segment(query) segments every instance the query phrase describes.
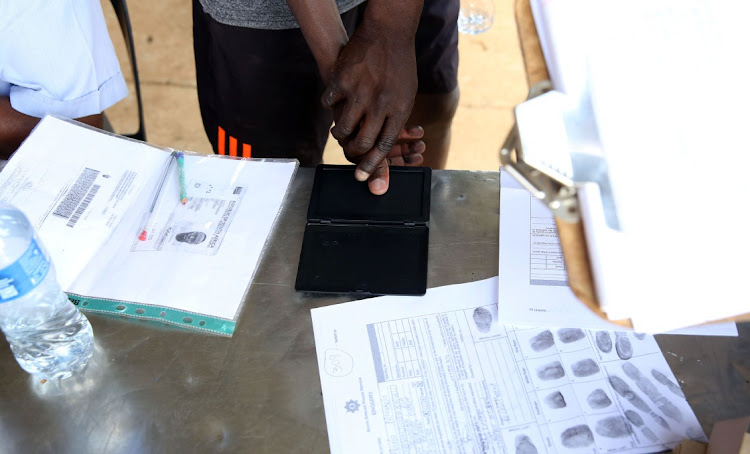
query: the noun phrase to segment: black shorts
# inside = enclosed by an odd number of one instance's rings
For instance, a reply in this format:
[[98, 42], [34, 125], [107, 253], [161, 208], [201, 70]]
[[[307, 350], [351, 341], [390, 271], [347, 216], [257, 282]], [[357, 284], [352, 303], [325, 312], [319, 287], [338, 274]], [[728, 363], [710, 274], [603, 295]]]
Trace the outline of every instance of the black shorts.
[[[325, 88], [319, 75], [316, 63], [299, 29], [279, 30], [261, 30], [227, 25], [217, 22], [204, 12], [198, 0], [193, 0], [194, 44], [199, 102], [205, 130], [216, 153], [235, 156], [254, 157], [297, 158], [304, 167], [320, 164], [332, 121], [332, 112], [321, 107], [320, 98]], [[458, 0], [426, 0], [416, 36], [416, 47], [419, 93], [449, 93], [457, 87], [458, 49], [457, 19], [459, 7]], [[365, 8], [363, 4], [341, 15], [350, 37]]]

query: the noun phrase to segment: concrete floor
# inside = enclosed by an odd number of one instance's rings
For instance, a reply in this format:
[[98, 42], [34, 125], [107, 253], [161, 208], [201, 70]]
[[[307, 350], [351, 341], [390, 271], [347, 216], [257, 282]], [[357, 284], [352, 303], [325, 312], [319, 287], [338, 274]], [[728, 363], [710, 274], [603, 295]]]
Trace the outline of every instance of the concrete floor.
[[[527, 87], [513, 12], [513, 0], [495, 0], [496, 14], [494, 26], [482, 35], [461, 35], [459, 42], [459, 82], [461, 98], [453, 126], [453, 136], [447, 169], [494, 170], [499, 167], [498, 150], [513, 121], [512, 108], [526, 97]], [[211, 149], [202, 126], [197, 99], [192, 44], [191, 0], [128, 0], [133, 31], [144, 106], [148, 142], [179, 149], [208, 153]], [[103, 7], [113, 41], [132, 92], [128, 98], [109, 109], [107, 113], [117, 133], [131, 133], [137, 128], [137, 113], [131, 73], [122, 36], [110, 3], [103, 0]], [[335, 141], [329, 140], [324, 156], [326, 163], [346, 163], [343, 154]]]

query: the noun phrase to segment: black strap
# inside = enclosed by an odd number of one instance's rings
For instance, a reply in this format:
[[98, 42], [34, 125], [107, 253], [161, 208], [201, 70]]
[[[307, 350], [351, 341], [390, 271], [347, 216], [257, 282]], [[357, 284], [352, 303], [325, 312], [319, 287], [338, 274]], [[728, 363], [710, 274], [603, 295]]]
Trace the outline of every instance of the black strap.
[[117, 16], [125, 41], [132, 68], [138, 108], [139, 126], [137, 132], [132, 134], [122, 134], [127, 137], [145, 141], [146, 137], [144, 119], [139, 76], [137, 67], [135, 51], [132, 36], [132, 31], [127, 7], [126, 0], [111, 0], [112, 5]]

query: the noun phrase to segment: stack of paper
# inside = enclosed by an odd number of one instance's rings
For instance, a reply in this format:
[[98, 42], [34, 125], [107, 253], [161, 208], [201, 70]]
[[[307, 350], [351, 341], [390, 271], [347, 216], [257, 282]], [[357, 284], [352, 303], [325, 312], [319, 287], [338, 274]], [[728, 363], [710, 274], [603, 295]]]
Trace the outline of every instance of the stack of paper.
[[[744, 54], [750, 31], [745, 23], [750, 11], [748, 3], [710, 0], [664, 1], [530, 0], [554, 88], [569, 97], [572, 108], [592, 115], [564, 119], [568, 138], [595, 135], [607, 167], [607, 187], [584, 184], [590, 176], [573, 175], [579, 186], [586, 234], [601, 308], [613, 319], [630, 318], [639, 329], [656, 332], [748, 313], [746, 277], [749, 273], [750, 237], [732, 229], [745, 203], [746, 183], [750, 162], [744, 124], [750, 99], [750, 87], [741, 79], [750, 69]], [[555, 148], [565, 154], [581, 148], [578, 140]], [[616, 207], [616, 222], [606, 219], [608, 203]], [[574, 175], [579, 166], [574, 157]]]

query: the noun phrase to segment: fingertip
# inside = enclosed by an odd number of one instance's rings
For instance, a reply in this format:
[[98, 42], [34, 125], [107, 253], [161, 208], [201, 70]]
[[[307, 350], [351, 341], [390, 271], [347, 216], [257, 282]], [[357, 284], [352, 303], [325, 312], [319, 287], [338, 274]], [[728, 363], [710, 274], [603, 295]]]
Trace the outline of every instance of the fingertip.
[[358, 168], [358, 169], [355, 170], [355, 174], [354, 175], [356, 180], [363, 182], [367, 180], [369, 178], [370, 174]]
[[385, 179], [381, 178], [376, 178], [368, 183], [371, 193], [375, 195], [382, 195], [386, 193], [388, 189], [388, 183]]
[[424, 129], [420, 126], [411, 126], [407, 130], [409, 134], [410, 135], [414, 137], [421, 138], [424, 134]]
[[409, 161], [407, 162], [409, 166], [421, 166], [424, 160], [423, 156], [420, 154], [415, 154], [417, 155], [413, 155], [409, 156]]
[[425, 152], [426, 148], [426, 144], [422, 141], [421, 140], [410, 144], [410, 150], [409, 150], [411, 154], [421, 154]]

